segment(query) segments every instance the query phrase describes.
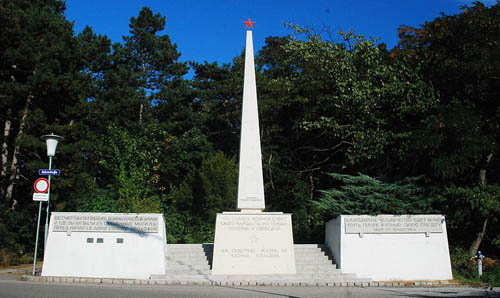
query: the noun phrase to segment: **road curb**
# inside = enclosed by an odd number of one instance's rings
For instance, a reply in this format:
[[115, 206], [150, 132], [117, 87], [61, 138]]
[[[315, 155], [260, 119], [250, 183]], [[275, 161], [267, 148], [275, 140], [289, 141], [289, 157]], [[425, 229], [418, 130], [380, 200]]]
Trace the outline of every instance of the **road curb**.
[[431, 287], [454, 286], [459, 286], [457, 282], [448, 280], [434, 281], [388, 282], [334, 282], [307, 282], [267, 281], [235, 281], [231, 280], [215, 281], [200, 281], [186, 280], [180, 281], [144, 279], [123, 279], [101, 278], [58, 277], [45, 277], [39, 276], [23, 275], [22, 280], [31, 282], [54, 283], [76, 283], [99, 284], [133, 285], [164, 286], [177, 286], [181, 285], [194, 286], [258, 286], [303, 287]]

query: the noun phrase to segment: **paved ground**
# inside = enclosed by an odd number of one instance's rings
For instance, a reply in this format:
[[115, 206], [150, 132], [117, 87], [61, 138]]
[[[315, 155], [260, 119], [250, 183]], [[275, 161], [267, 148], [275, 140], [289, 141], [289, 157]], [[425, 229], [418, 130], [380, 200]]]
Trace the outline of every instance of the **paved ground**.
[[[32, 274], [33, 266], [32, 264], [26, 264], [22, 265], [6, 267], [0, 267], [0, 280], [14, 280], [19, 279], [24, 275], [30, 275]], [[37, 265], [37, 266], [41, 266], [41, 262], [40, 261]]]
[[219, 286], [151, 286], [129, 285], [48, 283], [19, 281], [23, 274], [31, 274], [32, 265], [23, 265], [7, 268], [0, 268], [0, 298], [20, 297], [33, 298], [109, 298], [118, 297], [122, 298], [137, 297], [213, 297], [230, 298], [243, 297], [260, 298], [279, 297], [300, 298], [304, 297], [319, 298], [347, 297], [351, 298], [360, 297], [380, 298], [385, 297], [416, 297], [420, 298], [431, 297], [500, 297], [500, 288], [489, 289], [483, 288], [457, 287], [393, 287], [383, 287], [379, 288], [373, 287], [288, 287], [241, 287]]
[[347, 288], [309, 287], [234, 287], [212, 286], [136, 286], [97, 284], [71, 284], [41, 283], [12, 280], [0, 280], [0, 298], [20, 297], [33, 298], [88, 298], [108, 298], [118, 297], [122, 298], [137, 297], [214, 297], [226, 298], [249, 297], [263, 298], [278, 297], [300, 298], [305, 297], [317, 298], [346, 297], [368, 297], [372, 298], [393, 297], [486, 297], [500, 297], [500, 288], [491, 289], [459, 287], [413, 288], [374, 288], [370, 287], [364, 288], [358, 287]]

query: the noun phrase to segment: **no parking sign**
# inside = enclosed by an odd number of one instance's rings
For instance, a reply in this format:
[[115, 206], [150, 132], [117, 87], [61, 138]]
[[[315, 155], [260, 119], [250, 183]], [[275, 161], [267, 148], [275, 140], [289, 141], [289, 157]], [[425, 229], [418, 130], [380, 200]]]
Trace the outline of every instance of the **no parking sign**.
[[35, 181], [34, 186], [35, 193], [33, 195], [33, 200], [36, 201], [48, 201], [49, 196], [47, 192], [49, 189], [50, 185], [48, 180], [44, 178], [40, 178]]
[[50, 184], [49, 186], [49, 181], [45, 178], [40, 178], [35, 181], [34, 186], [35, 191], [39, 193], [44, 193], [48, 191]]

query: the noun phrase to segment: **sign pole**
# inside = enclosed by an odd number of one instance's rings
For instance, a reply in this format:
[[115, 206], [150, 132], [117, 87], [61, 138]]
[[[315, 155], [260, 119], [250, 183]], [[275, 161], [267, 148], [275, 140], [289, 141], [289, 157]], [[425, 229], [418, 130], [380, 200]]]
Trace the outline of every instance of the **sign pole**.
[[[44, 246], [44, 254], [45, 252], [45, 248], [46, 248], [48, 232], [49, 216], [50, 197], [50, 187], [51, 175], [49, 175], [48, 178], [49, 183], [49, 187], [47, 192], [48, 194], [48, 198], [46, 211], [47, 215], [46, 213], [45, 231]], [[49, 156], [49, 170], [53, 169], [52, 168], [52, 160], [53, 156]]]
[[37, 227], [36, 238], [34, 255], [33, 272], [33, 277], [36, 273], [36, 266], [37, 256], [38, 242], [39, 236], [40, 220], [42, 208], [42, 201], [40, 201], [39, 205], [39, 209], [37, 223]]

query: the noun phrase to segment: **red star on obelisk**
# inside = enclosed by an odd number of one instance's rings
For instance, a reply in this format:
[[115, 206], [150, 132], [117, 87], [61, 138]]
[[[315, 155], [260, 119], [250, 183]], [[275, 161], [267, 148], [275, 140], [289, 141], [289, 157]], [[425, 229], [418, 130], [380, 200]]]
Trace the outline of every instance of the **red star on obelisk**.
[[256, 22], [251, 21], [250, 18], [246, 21], [242, 23], [245, 23], [246, 25], [245, 29], [248, 28], [252, 28], [253, 30], [253, 24]]

